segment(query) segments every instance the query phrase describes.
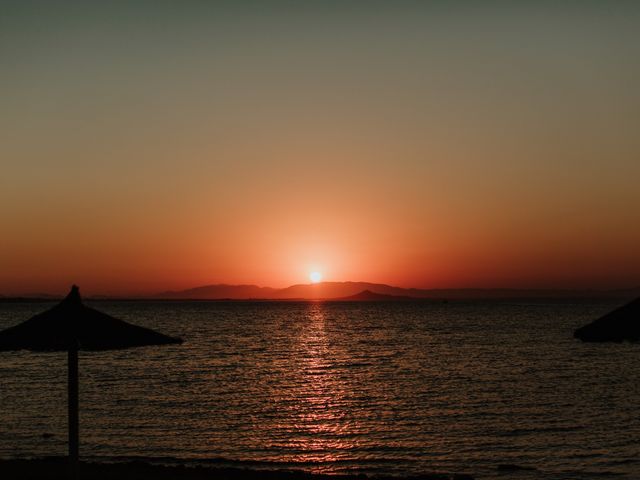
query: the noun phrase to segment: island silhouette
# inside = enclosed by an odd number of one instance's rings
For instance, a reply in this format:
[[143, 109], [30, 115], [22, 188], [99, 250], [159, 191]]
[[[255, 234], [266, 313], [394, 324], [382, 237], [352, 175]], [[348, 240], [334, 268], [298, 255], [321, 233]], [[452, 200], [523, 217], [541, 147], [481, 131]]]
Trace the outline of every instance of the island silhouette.
[[405, 288], [386, 284], [358, 281], [328, 282], [297, 284], [282, 288], [263, 287], [251, 284], [232, 285], [228, 284], [216, 284], [200, 286], [188, 289], [164, 291], [150, 297], [156, 299], [193, 300], [347, 300], [358, 301], [425, 299], [437, 300], [512, 299], [562, 299], [573, 298], [577, 299], [604, 298], [627, 300], [640, 296], [640, 288], [609, 290], [532, 289], [502, 288], [458, 288], [436, 289]]
[[[439, 288], [427, 289], [402, 287], [385, 284], [360, 281], [326, 282], [297, 284], [282, 288], [277, 288], [247, 284], [211, 284], [180, 290], [168, 290], [157, 293], [145, 294], [127, 294], [107, 295], [95, 293], [84, 297], [93, 300], [116, 300], [129, 299], [152, 300], [224, 300], [297, 301], [312, 300], [357, 301], [432, 300], [532, 300], [536, 299], [553, 300], [565, 300], [570, 299], [581, 300], [606, 299], [622, 303], [640, 297], [640, 287], [622, 289], [596, 290], [592, 289], [516, 288]], [[25, 300], [34, 301], [49, 301], [63, 299], [62, 295], [43, 292], [22, 294], [18, 296], [5, 294], [0, 296], [0, 302], [6, 303]]]

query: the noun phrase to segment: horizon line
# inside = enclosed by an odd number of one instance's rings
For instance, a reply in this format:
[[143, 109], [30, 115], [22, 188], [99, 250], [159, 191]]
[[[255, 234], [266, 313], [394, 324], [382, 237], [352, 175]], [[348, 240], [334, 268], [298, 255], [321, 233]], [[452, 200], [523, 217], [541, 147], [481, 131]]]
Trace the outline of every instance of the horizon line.
[[[83, 297], [94, 299], [104, 298], [128, 300], [162, 300], [164, 295], [175, 295], [201, 289], [220, 287], [238, 288], [250, 287], [277, 292], [297, 287], [306, 287], [311, 288], [329, 284], [365, 284], [410, 291], [433, 292], [527, 292], [531, 294], [549, 292], [563, 293], [567, 294], [576, 293], [598, 293], [605, 294], [610, 293], [640, 291], [640, 285], [607, 287], [565, 287], [551, 286], [515, 287], [499, 286], [485, 287], [475, 286], [453, 287], [403, 287], [386, 283], [346, 280], [348, 281], [329, 281], [302, 283], [296, 283], [283, 287], [264, 286], [251, 283], [211, 283], [180, 289], [168, 289], [147, 293], [91, 293]], [[54, 293], [43, 291], [38, 291], [19, 293], [0, 293], [0, 299], [7, 300], [24, 298], [32, 300], [61, 298], [66, 295], [66, 289], [61, 293]], [[236, 298], [229, 297], [228, 300], [319, 300], [311, 297], [255, 298], [250, 297]], [[207, 298], [203, 297], [202, 300], [223, 300], [228, 298]], [[197, 298], [184, 297], [185, 300], [196, 300]], [[328, 300], [341, 297], [322, 297]], [[176, 300], [181, 299], [178, 297], [165, 299]], [[364, 288], [360, 293], [368, 290]]]

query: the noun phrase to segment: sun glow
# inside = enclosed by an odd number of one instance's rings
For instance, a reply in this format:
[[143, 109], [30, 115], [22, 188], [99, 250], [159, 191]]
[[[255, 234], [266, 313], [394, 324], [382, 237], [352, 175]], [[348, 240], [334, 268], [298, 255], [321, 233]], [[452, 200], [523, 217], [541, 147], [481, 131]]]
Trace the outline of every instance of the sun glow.
[[314, 271], [309, 274], [309, 278], [312, 283], [319, 283], [322, 279], [322, 275], [321, 273], [317, 271]]

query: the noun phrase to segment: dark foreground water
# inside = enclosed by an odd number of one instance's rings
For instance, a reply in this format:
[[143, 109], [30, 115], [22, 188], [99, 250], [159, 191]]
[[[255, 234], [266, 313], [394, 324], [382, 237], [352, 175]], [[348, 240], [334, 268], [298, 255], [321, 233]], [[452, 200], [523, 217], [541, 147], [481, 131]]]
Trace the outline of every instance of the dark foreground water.
[[[93, 305], [118, 317], [185, 338], [185, 345], [99, 353], [81, 353], [81, 453], [85, 458], [139, 456], [199, 460], [222, 459], [233, 465], [284, 467], [331, 473], [345, 472], [407, 474], [439, 471], [472, 473], [478, 478], [534, 478], [553, 479], [640, 478], [640, 344], [583, 344], [572, 339], [572, 330], [612, 308], [612, 304], [504, 304], [316, 303], [100, 302]], [[66, 355], [59, 353], [0, 352], [0, 458], [66, 454]], [[0, 329], [10, 326], [49, 306], [41, 303], [6, 304], [0, 304]], [[537, 468], [534, 472], [499, 473], [497, 465], [515, 464]]]

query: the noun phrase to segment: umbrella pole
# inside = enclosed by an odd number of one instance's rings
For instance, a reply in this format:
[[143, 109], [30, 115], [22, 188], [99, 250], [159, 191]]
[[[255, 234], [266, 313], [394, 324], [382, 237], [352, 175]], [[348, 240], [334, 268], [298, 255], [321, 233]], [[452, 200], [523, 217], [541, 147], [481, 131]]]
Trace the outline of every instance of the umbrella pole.
[[77, 474], [79, 457], [79, 398], [78, 377], [78, 352], [77, 348], [70, 348], [68, 351], [68, 426], [69, 460], [69, 477], [73, 479], [77, 478]]

